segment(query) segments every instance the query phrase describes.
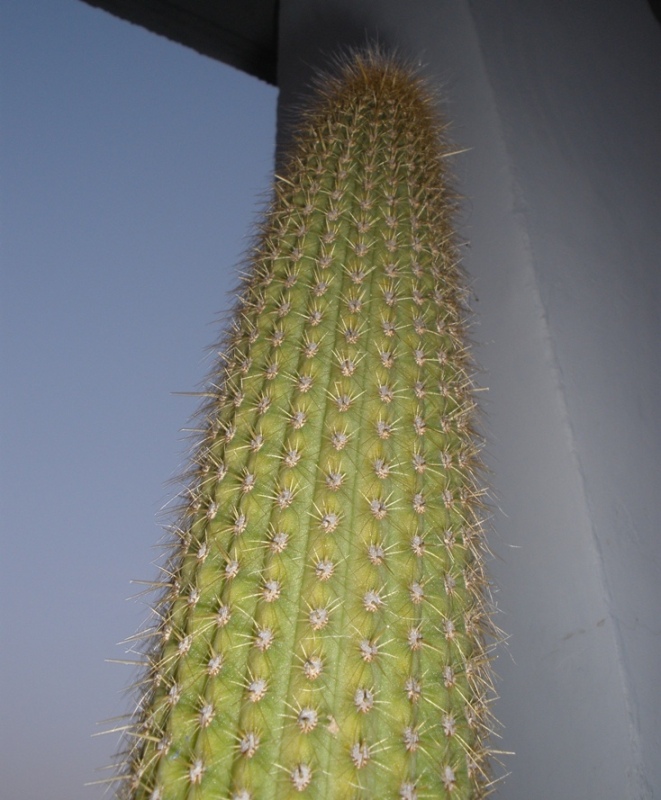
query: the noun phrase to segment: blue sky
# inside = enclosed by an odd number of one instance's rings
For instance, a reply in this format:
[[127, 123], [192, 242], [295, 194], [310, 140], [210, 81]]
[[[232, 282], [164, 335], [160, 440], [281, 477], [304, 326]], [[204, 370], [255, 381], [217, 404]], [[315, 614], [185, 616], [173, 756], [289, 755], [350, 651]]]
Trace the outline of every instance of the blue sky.
[[186, 441], [181, 431], [197, 405], [194, 398], [173, 394], [198, 389], [211, 364], [205, 350], [219, 336], [219, 315], [231, 306], [230, 295], [252, 226], [268, 190], [274, 150], [276, 89], [75, 0], [4, 0], [0, 14], [1, 137], [0, 160], [1, 461], [2, 549], [0, 680], [0, 781], [5, 797], [27, 800], [95, 800], [104, 790], [83, 785], [108, 774], [94, 772], [109, 762], [118, 742], [115, 736], [91, 738], [99, 721], [127, 711], [131, 670], [105, 661], [125, 657], [119, 642], [137, 629], [146, 615], [145, 605], [125, 599], [141, 590], [131, 579], [153, 579], [161, 528], [157, 512], [176, 492], [168, 483], [185, 465]]

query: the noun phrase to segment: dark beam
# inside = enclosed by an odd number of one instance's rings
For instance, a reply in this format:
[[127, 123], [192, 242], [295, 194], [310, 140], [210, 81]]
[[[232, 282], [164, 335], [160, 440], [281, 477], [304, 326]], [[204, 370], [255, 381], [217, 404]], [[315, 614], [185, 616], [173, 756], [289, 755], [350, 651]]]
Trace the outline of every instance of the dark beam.
[[277, 81], [277, 0], [82, 0], [85, 2], [193, 49], [202, 54], [233, 66], [274, 85]]

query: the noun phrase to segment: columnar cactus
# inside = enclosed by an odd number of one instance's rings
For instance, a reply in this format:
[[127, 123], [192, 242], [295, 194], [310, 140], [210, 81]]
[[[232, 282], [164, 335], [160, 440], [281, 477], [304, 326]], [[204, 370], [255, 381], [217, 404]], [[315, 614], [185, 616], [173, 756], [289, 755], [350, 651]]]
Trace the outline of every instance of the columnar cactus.
[[446, 185], [442, 131], [424, 87], [406, 70], [374, 53], [353, 57], [336, 78], [329, 78], [307, 116], [285, 169], [276, 179], [274, 198], [256, 245], [204, 411], [204, 428], [156, 615], [137, 714], [131, 727], [120, 796], [140, 800], [273, 800], [292, 797], [347, 799], [482, 798], [488, 791], [489, 674], [480, 482], [462, 284], [451, 224], [454, 203]]

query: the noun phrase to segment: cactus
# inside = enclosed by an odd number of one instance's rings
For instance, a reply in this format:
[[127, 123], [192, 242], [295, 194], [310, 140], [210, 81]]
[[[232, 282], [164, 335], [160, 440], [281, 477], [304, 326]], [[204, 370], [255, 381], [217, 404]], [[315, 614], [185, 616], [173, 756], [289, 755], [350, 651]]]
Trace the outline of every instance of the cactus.
[[274, 197], [250, 258], [235, 317], [210, 384], [201, 437], [155, 613], [157, 622], [147, 635], [142, 695], [128, 733], [120, 796], [139, 800], [270, 800], [286, 798], [480, 798], [489, 791], [489, 604], [483, 565], [482, 497], [462, 281], [452, 227], [455, 204], [447, 185], [442, 127], [426, 89], [411, 72], [376, 52], [353, 56], [335, 77], [328, 77], [303, 121], [291, 155], [275, 184]]

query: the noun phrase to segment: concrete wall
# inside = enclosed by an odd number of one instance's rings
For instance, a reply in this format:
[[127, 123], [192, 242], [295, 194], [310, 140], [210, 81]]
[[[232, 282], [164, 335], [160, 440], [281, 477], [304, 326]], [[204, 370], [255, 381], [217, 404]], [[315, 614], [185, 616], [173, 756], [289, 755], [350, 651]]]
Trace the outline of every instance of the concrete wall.
[[456, 158], [457, 187], [465, 197], [462, 233], [470, 242], [463, 261], [474, 282], [478, 359], [484, 369], [487, 461], [493, 472], [494, 510], [491, 569], [501, 613], [497, 622], [511, 638], [496, 660], [500, 696], [494, 711], [504, 726], [497, 747], [517, 753], [503, 758], [508, 775], [495, 796], [509, 800], [616, 800], [661, 797], [661, 516], [659, 512], [661, 439], [660, 264], [661, 30], [644, 0], [407, 0], [280, 0], [280, 142], [313, 70], [341, 45], [363, 43], [369, 36], [418, 60], [441, 91], [456, 143], [470, 151]]

